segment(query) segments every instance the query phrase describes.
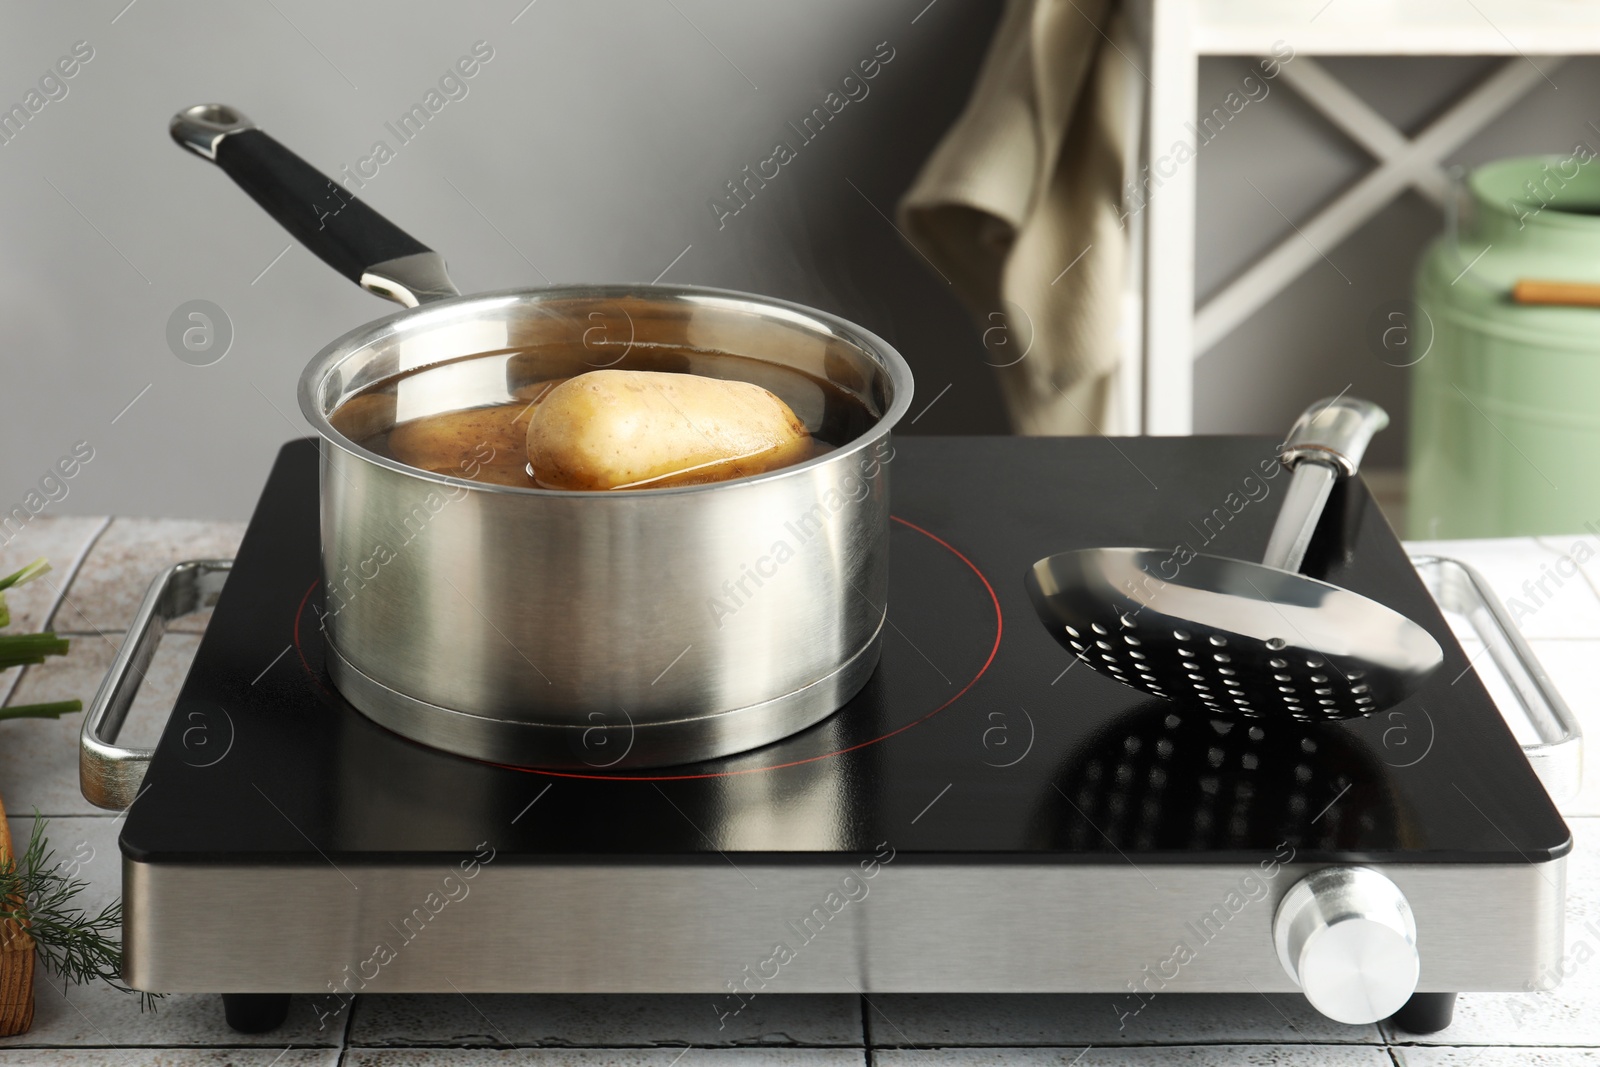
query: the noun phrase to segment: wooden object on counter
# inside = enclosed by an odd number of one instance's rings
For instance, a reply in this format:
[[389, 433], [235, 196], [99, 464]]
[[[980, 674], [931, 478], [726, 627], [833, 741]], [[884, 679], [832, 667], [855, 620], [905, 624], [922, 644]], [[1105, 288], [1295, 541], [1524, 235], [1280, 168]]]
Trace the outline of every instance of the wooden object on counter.
[[[31, 1027], [34, 1015], [34, 1000], [33, 983], [36, 956], [35, 943], [25, 923], [14, 920], [0, 921], [0, 1038], [27, 1032]], [[3, 804], [0, 802], [0, 863], [18, 863]]]
[[1512, 295], [1513, 301], [1520, 304], [1593, 307], [1600, 307], [1600, 284], [1529, 279], [1520, 279], [1513, 286]]

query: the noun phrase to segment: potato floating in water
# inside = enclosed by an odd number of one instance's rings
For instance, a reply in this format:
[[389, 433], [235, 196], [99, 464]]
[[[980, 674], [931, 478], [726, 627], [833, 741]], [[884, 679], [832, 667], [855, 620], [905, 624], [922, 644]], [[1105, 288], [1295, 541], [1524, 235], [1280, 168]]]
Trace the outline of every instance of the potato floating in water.
[[[517, 392], [520, 404], [458, 410], [408, 420], [393, 427], [388, 436], [388, 449], [400, 462], [431, 472], [503, 484], [526, 485], [525, 429], [537, 407], [563, 379], [535, 383]], [[514, 417], [507, 419], [507, 408], [515, 410]]]
[[575, 490], [655, 488], [721, 481], [760, 473], [799, 462], [811, 454], [812, 440], [805, 426], [779, 397], [755, 384], [688, 374], [602, 369], [573, 377], [551, 391], [534, 412], [527, 432], [527, 454], [536, 483], [545, 488]]

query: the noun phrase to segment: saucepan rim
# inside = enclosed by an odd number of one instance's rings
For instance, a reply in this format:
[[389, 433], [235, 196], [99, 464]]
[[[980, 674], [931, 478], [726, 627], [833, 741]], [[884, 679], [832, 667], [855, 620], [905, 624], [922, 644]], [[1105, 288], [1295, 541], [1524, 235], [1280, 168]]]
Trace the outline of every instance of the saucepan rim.
[[[714, 287], [645, 283], [599, 283], [516, 288], [468, 294], [400, 310], [353, 329], [321, 349], [303, 371], [298, 384], [298, 401], [304, 416], [323, 440], [368, 463], [423, 481], [480, 492], [570, 499], [599, 497], [633, 499], [707, 493], [801, 477], [811, 470], [841, 460], [885, 438], [909, 408], [914, 388], [912, 371], [901, 353], [877, 335], [838, 316], [788, 300]], [[405, 330], [425, 326], [430, 318], [455, 319], [464, 307], [575, 298], [617, 299], [632, 296], [664, 302], [742, 304], [749, 311], [775, 316], [780, 321], [850, 344], [886, 371], [891, 391], [889, 407], [866, 432], [842, 446], [792, 466], [721, 482], [650, 489], [614, 490], [557, 490], [486, 483], [413, 467], [364, 448], [334, 427], [319, 398], [323, 384], [348, 360]], [[759, 355], [739, 354], [759, 360]]]

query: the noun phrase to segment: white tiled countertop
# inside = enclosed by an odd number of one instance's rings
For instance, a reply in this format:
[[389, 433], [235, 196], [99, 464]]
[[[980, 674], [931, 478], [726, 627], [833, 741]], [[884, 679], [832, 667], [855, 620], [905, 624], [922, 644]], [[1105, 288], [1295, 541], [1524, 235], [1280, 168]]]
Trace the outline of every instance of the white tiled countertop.
[[[1137, 1027], [1121, 1031], [1103, 996], [798, 995], [758, 997], [726, 1030], [716, 1030], [698, 996], [361, 996], [339, 1026], [321, 1030], [302, 997], [284, 1028], [254, 1037], [227, 1029], [217, 996], [173, 995], [142, 1015], [136, 999], [101, 986], [65, 988], [42, 973], [36, 984], [36, 1019], [30, 1034], [0, 1041], [0, 1067], [28, 1063], [268, 1067], [535, 1064], [771, 1065], [1051, 1064], [1190, 1065], [1327, 1063], [1357, 1067], [1499, 1067], [1503, 1064], [1600, 1064], [1600, 772], [1588, 774], [1579, 796], [1561, 803], [1577, 841], [1568, 876], [1567, 950], [1577, 963], [1559, 990], [1539, 994], [1463, 994], [1451, 1028], [1427, 1038], [1329, 1022], [1294, 995], [1178, 995], [1159, 998], [1140, 1014]], [[47, 578], [8, 595], [16, 630], [51, 626], [74, 637], [71, 653], [44, 665], [0, 674], [0, 694], [8, 704], [93, 696], [148, 583], [161, 568], [180, 559], [230, 557], [243, 533], [243, 523], [40, 517], [0, 551], [0, 574], [43, 554], [57, 567]], [[1566, 538], [1416, 543], [1413, 551], [1453, 557], [1476, 566], [1511, 605], [1521, 628], [1589, 735], [1600, 735], [1600, 696], [1590, 678], [1600, 666], [1600, 539]], [[119, 893], [118, 817], [91, 807], [77, 789], [77, 737], [81, 715], [0, 724], [0, 789], [16, 836], [26, 836], [32, 810], [50, 819], [49, 837], [59, 855], [89, 856], [81, 868], [98, 906]], [[205, 619], [191, 616], [165, 638], [122, 735], [127, 745], [153, 745], [196, 646]]]

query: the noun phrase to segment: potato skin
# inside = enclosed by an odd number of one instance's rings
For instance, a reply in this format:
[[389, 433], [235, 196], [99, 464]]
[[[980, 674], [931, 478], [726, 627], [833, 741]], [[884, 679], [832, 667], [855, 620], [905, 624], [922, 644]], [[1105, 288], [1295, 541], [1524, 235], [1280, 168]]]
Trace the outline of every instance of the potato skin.
[[654, 371], [600, 370], [576, 376], [552, 390], [534, 412], [528, 428], [527, 453], [536, 483], [544, 488], [578, 490], [656, 488], [722, 481], [759, 473], [800, 462], [812, 454], [812, 441], [807, 429], [782, 400], [767, 390], [746, 382]]

